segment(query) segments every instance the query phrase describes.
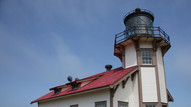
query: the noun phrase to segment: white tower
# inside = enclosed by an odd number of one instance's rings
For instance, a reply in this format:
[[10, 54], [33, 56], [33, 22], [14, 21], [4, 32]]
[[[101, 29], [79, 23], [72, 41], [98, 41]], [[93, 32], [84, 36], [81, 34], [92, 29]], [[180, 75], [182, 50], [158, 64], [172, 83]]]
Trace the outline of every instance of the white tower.
[[163, 57], [168, 50], [171, 46], [169, 37], [161, 28], [157, 27], [153, 27], [154, 17], [152, 13], [150, 11], [144, 10], [138, 8], [133, 11], [129, 12], [125, 17], [124, 19], [124, 23], [126, 27], [126, 30], [120, 33], [115, 36], [115, 46], [114, 55], [118, 57], [122, 62], [122, 65], [124, 69], [134, 66], [138, 66], [139, 70], [139, 97], [140, 107], [168, 107], [168, 91], [166, 87], [166, 83], [164, 67]]

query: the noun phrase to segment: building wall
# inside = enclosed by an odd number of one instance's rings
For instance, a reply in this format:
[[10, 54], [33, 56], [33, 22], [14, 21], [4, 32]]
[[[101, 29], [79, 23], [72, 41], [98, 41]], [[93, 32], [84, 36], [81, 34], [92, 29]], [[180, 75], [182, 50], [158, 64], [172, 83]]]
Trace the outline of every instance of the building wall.
[[141, 67], [141, 76], [142, 86], [142, 90], [143, 102], [158, 102], [157, 93], [156, 80], [155, 67]]
[[125, 47], [125, 65], [124, 63], [125, 67], [123, 68], [128, 68], [132, 66], [136, 66], [137, 64], [137, 58], [135, 46], [132, 44]]
[[140, 48], [154, 48], [152, 46], [152, 42], [145, 41], [147, 42], [140, 41]]
[[39, 103], [39, 107], [70, 107], [70, 105], [78, 104], [79, 107], [95, 107], [95, 102], [103, 101], [107, 101], [107, 107], [110, 107], [110, 90], [108, 89], [102, 89], [104, 90], [95, 91], [82, 94], [78, 95], [71, 96], [69, 97], [61, 98], [53, 100], [50, 100], [45, 102], [41, 102]]
[[157, 63], [158, 69], [159, 81], [160, 79], [159, 83], [160, 89], [161, 102], [166, 103], [167, 103], [167, 98], [166, 87], [165, 74], [164, 69], [163, 58], [160, 46], [157, 50], [157, 54], [156, 52], [157, 56], [156, 54], [157, 58]]
[[113, 102], [113, 107], [118, 107], [118, 101], [128, 102], [129, 103], [129, 107], [139, 107], [139, 100], [138, 85], [138, 73], [136, 73], [136, 75], [134, 77], [133, 81], [131, 81], [131, 78], [129, 78], [125, 86], [125, 88], [122, 88], [122, 84], [120, 84], [114, 95]]

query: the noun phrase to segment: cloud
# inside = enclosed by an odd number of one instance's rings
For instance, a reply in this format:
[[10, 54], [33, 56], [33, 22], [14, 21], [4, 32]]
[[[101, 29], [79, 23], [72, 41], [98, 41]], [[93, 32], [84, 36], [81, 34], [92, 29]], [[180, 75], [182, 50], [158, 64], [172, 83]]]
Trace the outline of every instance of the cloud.
[[[49, 78], [51, 81], [51, 78], [64, 78], [70, 75], [81, 78], [90, 75], [92, 72], [97, 71], [102, 72], [99, 68], [89, 71], [90, 69], [98, 67], [98, 62], [95, 62], [91, 55], [86, 59], [82, 59], [73, 49], [75, 48], [75, 44], [68, 44], [67, 37], [62, 35], [77, 34], [69, 31], [68, 26], [72, 26], [73, 31], [75, 26], [79, 29], [85, 29], [93, 25], [98, 23], [102, 23], [103, 18], [112, 12], [109, 8], [109, 5], [112, 5], [111, 2], [101, 1], [75, 1], [77, 2], [59, 0], [53, 2], [50, 0], [45, 1], [47, 2], [37, 0], [29, 1], [27, 2], [23, 0], [18, 3], [17, 2], [10, 4], [10, 2], [4, 2], [4, 8], [5, 12], [1, 15], [3, 16], [10, 15], [8, 20], [4, 19], [0, 23], [0, 41], [1, 47], [0, 56], [1, 60], [0, 63], [2, 67], [1, 69], [5, 69], [1, 72], [9, 71], [7, 72], [16, 72], [22, 75], [29, 74], [33, 76], [36, 75], [40, 75], [45, 78]], [[79, 36], [83, 36], [87, 34], [87, 33], [82, 32], [77, 35]], [[87, 36], [81, 39], [81, 44], [84, 40], [88, 41]], [[64, 29], [57, 32], [57, 28]], [[12, 17], [15, 20], [11, 20]], [[96, 5], [100, 8], [95, 7]], [[106, 4], [101, 3], [105, 2]], [[7, 22], [11, 21], [11, 23]], [[64, 26], [62, 27], [58, 25]], [[93, 38], [89, 37], [93, 40]], [[19, 13], [19, 15], [16, 14]]]
[[[1, 61], [0, 59], [1, 69], [1, 73], [6, 72], [6, 71], [11, 72], [11, 73], [16, 72], [19, 74], [24, 75], [28, 73], [33, 75], [31, 76], [33, 76], [37, 74], [42, 77], [46, 78], [49, 80], [59, 80], [55, 78], [58, 78], [63, 79], [63, 77], [65, 78], [69, 75], [75, 76], [75, 77], [79, 76], [79, 72], [84, 72], [84, 75], [86, 75], [86, 70], [84, 70], [84, 63], [82, 59], [81, 60], [79, 56], [72, 52], [71, 48], [64, 42], [62, 37], [54, 33], [50, 34], [45, 37], [39, 38], [42, 44], [44, 44], [45, 45], [40, 45], [34, 40], [29, 40], [13, 34], [11, 33], [7, 33], [2, 27], [0, 35], [0, 45], [1, 52], [0, 50], [0, 55]], [[80, 77], [84, 76], [82, 75], [82, 73]]]
[[[32, 17], [37, 19], [39, 22], [40, 23], [49, 24], [45, 22], [52, 20], [53, 18], [54, 20], [56, 19], [62, 22], [62, 21], [66, 20], [70, 21], [71, 24], [77, 26], [84, 26], [87, 24], [93, 24], [102, 23], [99, 21], [104, 19], [103, 18], [108, 16], [108, 15], [113, 13], [109, 7], [112, 5], [114, 5], [111, 1], [107, 0], [98, 0], [94, 1], [84, 0], [76, 0], [75, 2], [70, 0], [57, 0], [52, 3], [54, 1], [50, 0], [46, 0], [46, 2], [42, 0], [37, 0], [27, 1], [27, 2], [24, 0], [23, 3], [25, 3], [25, 6], [19, 6], [25, 9], [26, 11], [22, 10], [25, 12], [26, 15], [29, 11]], [[19, 5], [21, 4], [16, 4]]]

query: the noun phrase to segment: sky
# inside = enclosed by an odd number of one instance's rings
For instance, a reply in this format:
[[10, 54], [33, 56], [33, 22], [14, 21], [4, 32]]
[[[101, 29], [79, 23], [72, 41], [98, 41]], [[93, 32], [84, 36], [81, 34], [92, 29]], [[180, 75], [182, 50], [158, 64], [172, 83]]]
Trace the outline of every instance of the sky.
[[191, 73], [190, 69], [191, 53], [191, 37], [190, 33], [191, 29], [191, 15], [189, 11], [191, 10], [191, 0], [0, 0], [0, 86], [0, 107], [37, 107], [37, 104], [30, 104], [30, 102], [49, 92], [49, 89], [55, 86], [61, 85], [67, 83], [67, 78], [70, 74], [74, 78], [82, 78], [99, 73], [104, 72], [106, 64], [111, 64], [115, 68], [120, 67], [121, 63], [119, 59], [113, 55], [114, 49], [114, 39], [115, 35], [126, 29], [123, 22], [124, 15], [138, 7], [142, 9], [147, 9], [154, 13], [155, 19], [154, 26], [159, 26], [170, 36], [171, 42], [171, 47], [164, 57], [167, 83], [167, 87], [171, 93], [175, 101], [174, 103], [169, 103], [171, 107], [180, 107], [189, 106], [191, 101]]

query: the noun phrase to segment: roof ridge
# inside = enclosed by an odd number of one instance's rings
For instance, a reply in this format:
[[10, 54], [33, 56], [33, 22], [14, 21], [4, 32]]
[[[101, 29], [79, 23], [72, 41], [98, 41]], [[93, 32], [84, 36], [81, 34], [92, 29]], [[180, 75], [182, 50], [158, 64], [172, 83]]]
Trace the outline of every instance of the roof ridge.
[[[117, 70], [118, 69], [122, 68], [123, 67], [120, 67], [107, 71], [102, 72], [94, 75], [83, 78], [77, 81], [80, 81], [88, 79], [95, 78], [93, 77], [97, 78], [104, 75], [105, 73]], [[63, 85], [59, 85], [51, 88], [48, 90], [51, 90], [55, 88], [59, 88], [57, 87], [61, 88], [67, 86], [67, 85], [69, 82], [68, 82]], [[127, 67], [126, 69], [128, 69]]]

